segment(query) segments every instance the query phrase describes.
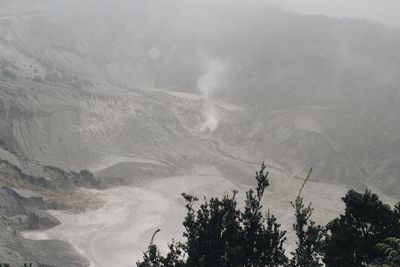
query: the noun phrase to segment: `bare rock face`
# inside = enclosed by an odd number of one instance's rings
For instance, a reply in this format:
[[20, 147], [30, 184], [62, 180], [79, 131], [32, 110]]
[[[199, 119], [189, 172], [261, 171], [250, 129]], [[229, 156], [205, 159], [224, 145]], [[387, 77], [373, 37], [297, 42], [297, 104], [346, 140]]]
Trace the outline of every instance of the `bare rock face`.
[[[270, 14], [237, 28], [234, 21], [227, 21], [225, 28], [214, 29], [219, 34], [210, 36], [207, 31], [179, 32], [173, 26], [179, 25], [180, 18], [168, 18], [163, 23], [171, 23], [170, 32], [161, 34], [155, 28], [135, 27], [138, 21], [130, 21], [129, 27], [118, 28], [112, 23], [106, 26], [83, 18], [82, 26], [77, 26], [75, 20], [67, 15], [60, 17], [49, 3], [35, 6], [40, 12], [30, 13], [22, 12], [12, 16], [1, 17], [0, 59], [2, 63], [0, 79], [0, 145], [3, 156], [15, 155], [21, 161], [19, 167], [36, 176], [45, 176], [28, 162], [57, 167], [78, 173], [81, 169], [91, 169], [103, 178], [105, 185], [126, 184], [157, 175], [171, 175], [198, 163], [219, 162], [233, 158], [255, 163], [266, 158], [277, 163], [294, 176], [301, 176], [310, 166], [314, 167], [314, 180], [336, 183], [361, 188], [376, 186], [389, 193], [396, 195], [397, 179], [392, 170], [397, 168], [392, 164], [400, 154], [395, 143], [399, 136], [398, 109], [399, 94], [396, 90], [399, 69], [396, 64], [398, 56], [388, 57], [388, 53], [400, 44], [400, 32], [367, 22], [298, 16], [287, 14]], [[201, 90], [210, 65], [222, 65], [213, 84], [215, 90]], [[384, 75], [371, 75], [376, 69], [376, 61], [386, 70]], [[281, 27], [287, 19], [296, 24], [294, 28]], [[211, 117], [215, 125], [211, 130], [203, 125]], [[244, 34], [228, 35], [230, 28]], [[370, 36], [375, 36], [374, 40], [389, 40], [384, 43], [370, 41]], [[199, 49], [207, 56], [200, 57], [194, 52]], [[73, 185], [82, 185], [88, 182], [72, 181]], [[64, 177], [65, 185], [74, 177]], [[190, 42], [194, 34], [199, 43]], [[276, 25], [267, 28], [254, 25]], [[213, 37], [220, 41], [209, 42]], [[150, 22], [146, 19], [142, 25]], [[360, 33], [357, 39], [354, 33]]]
[[0, 190], [1, 194], [1, 214], [5, 216], [10, 216], [18, 214], [24, 214], [25, 210], [24, 204], [20, 202], [20, 199], [16, 193], [11, 189], [7, 187], [3, 186]]
[[1, 186], [0, 191], [0, 254], [2, 261], [13, 265], [22, 265], [25, 263], [32, 263], [41, 266], [88, 266], [88, 261], [78, 255], [71, 246], [61, 241], [53, 240], [39, 241], [27, 240], [19, 235], [19, 230], [34, 230], [47, 229], [61, 223], [56, 219], [45, 211], [38, 209], [41, 207], [45, 208], [46, 204], [41, 195], [32, 191], [23, 189], [16, 189], [5, 186]]
[[28, 240], [18, 236], [13, 229], [9, 227], [1, 220], [0, 221], [2, 231], [0, 231], [0, 255], [3, 262], [7, 262], [13, 266], [19, 266], [25, 263], [31, 263], [35, 266], [89, 266], [88, 261], [77, 254], [72, 247], [64, 242], [55, 240], [36, 241]]
[[52, 227], [61, 223], [60, 221], [50, 214], [43, 210], [36, 210], [34, 213], [35, 218], [35, 222], [37, 222], [37, 224], [36, 226], [38, 230], [51, 228]]
[[[293, 177], [303, 177], [310, 167], [314, 169], [311, 180], [343, 185], [360, 189], [372, 187], [394, 196], [399, 196], [400, 123], [400, 95], [398, 89], [400, 30], [355, 20], [300, 16], [283, 13], [263, 15], [253, 10], [239, 10], [255, 14], [251, 21], [241, 21], [240, 25], [233, 19], [228, 19], [211, 31], [205, 31], [201, 23], [181, 23], [186, 20], [169, 9], [157, 12], [139, 9], [137, 16], [115, 18], [111, 23], [102, 23], [95, 9], [87, 18], [75, 10], [62, 15], [50, 1], [24, 1], [20, 8], [11, 0], [0, 9], [0, 186], [0, 223], [8, 230], [1, 232], [0, 250], [11, 263], [31, 262], [59, 266], [84, 266], [88, 262], [73, 253], [72, 248], [58, 241], [28, 241], [17, 235], [20, 229], [45, 229], [59, 222], [43, 210], [68, 206], [58, 203], [48, 202], [45, 196], [37, 193], [69, 192], [79, 187], [103, 188], [128, 184], [137, 184], [155, 177], [165, 177], [184, 173], [196, 166], [215, 166], [237, 183], [248, 183], [248, 177], [242, 167], [264, 161]], [[203, 11], [195, 11], [192, 20], [196, 22]], [[286, 27], [288, 20], [296, 27]], [[166, 25], [161, 31], [155, 25]]]
[[36, 266], [89, 266], [88, 261], [81, 256], [68, 244], [57, 240], [50, 240], [36, 241], [26, 239], [20, 236], [19, 231], [45, 230], [60, 224], [60, 221], [45, 211], [47, 209], [65, 209], [69, 207], [63, 203], [50, 201], [48, 195], [61, 194], [65, 194], [72, 190], [76, 185], [89, 186], [97, 186], [93, 182], [93, 176], [89, 171], [84, 171], [80, 173], [66, 172], [58, 168], [46, 166], [42, 172], [47, 176], [41, 177], [27, 174], [17, 167], [6, 161], [1, 161], [0, 166], [0, 172], [2, 179], [2, 184], [7, 184], [0, 187], [0, 256], [3, 263], [7, 263], [18, 266], [27, 263], [32, 263]]

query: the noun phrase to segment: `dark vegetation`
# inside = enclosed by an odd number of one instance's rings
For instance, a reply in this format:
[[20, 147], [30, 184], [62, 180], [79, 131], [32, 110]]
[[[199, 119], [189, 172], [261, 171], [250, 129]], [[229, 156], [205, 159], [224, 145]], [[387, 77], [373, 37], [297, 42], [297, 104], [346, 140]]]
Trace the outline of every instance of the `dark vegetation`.
[[378, 196], [368, 191], [363, 194], [350, 190], [343, 199], [346, 205], [345, 213], [328, 224], [327, 228], [330, 233], [326, 243], [324, 260], [327, 266], [366, 266], [379, 258], [380, 254], [375, 248], [376, 244], [389, 237], [395, 236], [400, 237], [400, 221], [399, 204], [393, 209], [379, 200]]
[[396, 266], [396, 267], [400, 266], [400, 238], [390, 237], [391, 238], [386, 238], [382, 243], [378, 243], [376, 246], [377, 251], [378, 251], [385, 256], [380, 261], [381, 266]]
[[[31, 263], [27, 264], [26, 262], [22, 267], [33, 267], [33, 264]], [[1, 264], [0, 262], [0, 267], [11, 267], [11, 265], [7, 264]]]
[[263, 163], [261, 169], [256, 173], [257, 187], [246, 192], [245, 207], [239, 210], [236, 198], [236, 190], [231, 195], [219, 198], [204, 199], [200, 205], [198, 197], [182, 193], [186, 203], [187, 214], [183, 222], [185, 229], [183, 235], [185, 242], [172, 242], [169, 246], [169, 251], [166, 256], [162, 255], [153, 241], [159, 229], [154, 234], [142, 261], [137, 262], [138, 267], [257, 267], [265, 266], [272, 267], [282, 266], [289, 267], [310, 267], [325, 266], [329, 267], [400, 266], [400, 239], [394, 238], [400, 236], [400, 203], [394, 208], [381, 202], [376, 194], [370, 192], [360, 193], [350, 190], [342, 199], [346, 205], [344, 214], [333, 220], [325, 226], [318, 225], [311, 219], [313, 210], [311, 204], [305, 205], [301, 195], [301, 191], [308, 179], [308, 175], [296, 199], [291, 203], [295, 213], [295, 220], [293, 227], [297, 237], [296, 246], [290, 257], [286, 256], [284, 245], [286, 238], [286, 231], [282, 230], [275, 217], [268, 210], [265, 214], [261, 203], [265, 190], [269, 185], [268, 174]]

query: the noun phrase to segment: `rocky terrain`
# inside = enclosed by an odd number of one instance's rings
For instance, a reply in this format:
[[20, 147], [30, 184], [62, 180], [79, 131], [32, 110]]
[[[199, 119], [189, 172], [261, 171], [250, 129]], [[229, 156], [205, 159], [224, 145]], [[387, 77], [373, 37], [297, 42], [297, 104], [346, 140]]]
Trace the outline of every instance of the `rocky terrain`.
[[[399, 94], [400, 56], [397, 50], [400, 45], [400, 30], [364, 20], [338, 19], [316, 16], [301, 16], [262, 7], [240, 7], [228, 11], [217, 5], [214, 13], [204, 16], [208, 7], [199, 7], [195, 12], [187, 7], [163, 6], [156, 10], [144, 5], [134, 15], [125, 13], [102, 20], [105, 14], [94, 8], [84, 15], [72, 5], [63, 10], [50, 1], [21, 1], [21, 5], [6, 1], [0, 12], [0, 218], [1, 228], [0, 261], [15, 263], [32, 262], [44, 265], [81, 266], [90, 264], [67, 243], [51, 240], [32, 241], [21, 237], [20, 231], [44, 230], [59, 224], [56, 218], [43, 210], [50, 210], [66, 220], [44, 239], [58, 237], [71, 220], [60, 209], [78, 212], [94, 190], [106, 190], [119, 194], [115, 186], [150, 187], [146, 193], [155, 192], [152, 182], [175, 177], [188, 177], [200, 167], [212, 168], [222, 180], [231, 186], [244, 188], [252, 183], [251, 176], [263, 159], [276, 174], [276, 182], [271, 184], [269, 205], [275, 209], [283, 223], [289, 225], [289, 202], [309, 168], [314, 168], [308, 193], [310, 201], [321, 203], [316, 214], [319, 219], [331, 217], [341, 211], [337, 203], [347, 188], [372, 189], [395, 198], [400, 196], [399, 164], [400, 152]], [[82, 244], [66, 234], [64, 239], [93, 261], [96, 257], [87, 255], [88, 244]], [[204, 187], [187, 189], [206, 194], [213, 183], [206, 181]], [[176, 192], [158, 193], [168, 195], [176, 205]], [[133, 213], [137, 212], [134, 204], [125, 203]], [[222, 22], [221, 12], [229, 12]]]
[[24, 173], [17, 167], [6, 161], [2, 160], [0, 163], [0, 171], [2, 179], [2, 185], [0, 189], [0, 222], [1, 226], [0, 235], [0, 262], [19, 266], [25, 263], [33, 263], [42, 266], [84, 266], [88, 265], [88, 261], [82, 257], [77, 255], [74, 249], [69, 245], [61, 241], [56, 240], [40, 241], [34, 241], [26, 239], [21, 236], [21, 231], [34, 230], [45, 230], [60, 224], [60, 221], [45, 211], [47, 210], [68, 209], [75, 210], [77, 206], [71, 201], [67, 201], [68, 195], [72, 194], [71, 189], [73, 185], [73, 181], [82, 181], [86, 180], [83, 175], [72, 173], [67, 173], [59, 169], [54, 169], [52, 166], [50, 172], [47, 166], [42, 172], [48, 174], [41, 177], [29, 175]]

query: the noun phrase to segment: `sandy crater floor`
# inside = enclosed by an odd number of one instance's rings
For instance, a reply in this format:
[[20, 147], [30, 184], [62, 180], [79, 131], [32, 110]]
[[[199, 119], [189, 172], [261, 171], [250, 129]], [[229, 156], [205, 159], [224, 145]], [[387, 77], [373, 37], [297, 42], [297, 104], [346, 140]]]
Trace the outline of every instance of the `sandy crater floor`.
[[157, 235], [156, 241], [162, 251], [167, 249], [167, 243], [171, 242], [172, 238], [178, 239], [182, 236], [183, 228], [181, 223], [185, 213], [184, 203], [181, 196], [181, 192], [189, 192], [201, 195], [220, 195], [230, 192], [236, 187], [220, 175], [216, 169], [198, 169], [194, 175], [164, 178], [151, 182], [141, 187], [119, 187], [106, 190], [85, 190], [86, 193], [102, 200], [105, 204], [97, 209], [78, 214], [61, 211], [50, 211], [50, 213], [59, 219], [63, 223], [45, 232], [24, 232], [23, 237], [31, 239], [59, 239], [71, 243], [78, 251], [92, 262], [92, 266], [134, 266], [136, 261], [142, 257], [144, 251], [149, 243], [152, 234], [157, 227], [163, 230]]

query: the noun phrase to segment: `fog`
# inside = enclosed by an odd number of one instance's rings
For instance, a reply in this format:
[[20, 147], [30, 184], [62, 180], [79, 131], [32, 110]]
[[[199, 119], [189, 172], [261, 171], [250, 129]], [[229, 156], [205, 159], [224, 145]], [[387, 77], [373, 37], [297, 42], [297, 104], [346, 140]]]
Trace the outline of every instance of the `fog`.
[[[293, 211], [290, 205], [309, 169], [314, 169], [304, 192], [305, 199], [313, 202], [316, 222], [324, 223], [338, 215], [343, 209], [340, 199], [350, 187], [360, 191], [369, 189], [379, 193], [389, 203], [400, 197], [400, 121], [400, 17], [396, 14], [400, 7], [398, 0], [204, 0], [0, 0], [0, 175], [0, 208], [0, 223], [12, 226], [8, 232], [0, 232], [0, 240], [9, 240], [0, 246], [0, 259], [11, 246], [15, 264], [30, 262], [59, 266], [86, 266], [88, 262], [96, 266], [128, 265], [138, 260], [156, 228], [164, 228], [156, 242], [161, 245], [181, 233], [180, 222], [184, 214], [180, 193], [188, 191], [197, 195], [220, 196], [238, 188], [242, 193], [254, 184], [254, 174], [263, 160], [271, 174], [265, 202], [288, 232], [288, 252], [293, 246]], [[58, 210], [49, 212], [59, 220], [40, 213], [50, 207]], [[37, 197], [23, 203], [18, 195]], [[23, 228], [26, 239], [14, 234]], [[38, 212], [37, 221], [31, 222], [32, 212]], [[37, 243], [29, 239], [46, 239]]]
[[[224, 152], [242, 156], [249, 162], [257, 162], [263, 158], [271, 158], [296, 175], [309, 165], [318, 165], [315, 171], [319, 180], [361, 187], [377, 185], [386, 192], [394, 192], [396, 164], [391, 164], [400, 153], [395, 147], [400, 127], [397, 121], [400, 65], [399, 60], [400, 33], [397, 25], [395, 13], [400, 4], [396, 1], [312, 1], [212, 0], [206, 1], [184, 0], [120, 0], [116, 1], [96, 0], [28, 0], [10, 1], [2, 0], [0, 12], [2, 21], [1, 34], [5, 41], [3, 52], [5, 64], [16, 67], [5, 70], [12, 77], [25, 77], [27, 83], [42, 80], [49, 85], [71, 87], [105, 99], [112, 103], [110, 96], [127, 95], [127, 101], [139, 92], [147, 97], [162, 99], [155, 103], [126, 103], [130, 110], [116, 104], [111, 115], [106, 106], [84, 105], [78, 102], [61, 102], [66, 106], [78, 110], [76, 122], [63, 118], [71, 130], [69, 134], [53, 130], [53, 126], [37, 123], [35, 134], [24, 135], [31, 132], [31, 124], [26, 130], [18, 128], [9, 150], [17, 149], [20, 141], [27, 158], [68, 169], [78, 170], [97, 164], [108, 158], [132, 158], [159, 159], [158, 150], [180, 154], [182, 149], [169, 150], [185, 133], [199, 134], [216, 142], [223, 142]], [[148, 122], [136, 121], [138, 127], [129, 124], [132, 115], [145, 114], [154, 120], [150, 126]], [[41, 135], [42, 130], [55, 137], [54, 144], [40, 144], [46, 140], [30, 136]], [[107, 139], [106, 133], [115, 131], [113, 127], [119, 128], [120, 140]], [[154, 92], [177, 96], [181, 104], [163, 102], [173, 101]], [[388, 184], [380, 184], [382, 173], [391, 173]], [[95, 142], [106, 142], [105, 148], [97, 149]], [[32, 101], [21, 105], [31, 112]], [[171, 105], [172, 109], [163, 112], [164, 105]], [[60, 147], [55, 140], [63, 140], [64, 146]], [[171, 129], [160, 134], [158, 129]], [[93, 139], [93, 134], [98, 134], [99, 140]], [[23, 82], [22, 88], [31, 88]], [[41, 98], [31, 92], [33, 98]], [[32, 149], [28, 140], [34, 144]]]
[[299, 1], [293, 0], [283, 0], [275, 1], [271, 0], [270, 2], [294, 12], [311, 15], [310, 14], [324, 15], [336, 17], [344, 17], [364, 19], [374, 20], [380, 23], [398, 27], [400, 26], [400, 19], [398, 15], [398, 10], [400, 10], [400, 5], [399, 1], [393, 0], [385, 0], [381, 1], [377, 0], [352, 0], [348, 1], [344, 0], [335, 1], [325, 0], [303, 0]]
[[[186, 13], [188, 20], [194, 14], [206, 9], [210, 13], [219, 9], [227, 10], [232, 9], [236, 9], [241, 13], [246, 13], [242, 8], [247, 8], [250, 6], [268, 5], [270, 9], [276, 8], [307, 15], [323, 15], [337, 17], [341, 17], [365, 19], [373, 20], [383, 24], [400, 27], [400, 19], [398, 15], [398, 10], [400, 10], [400, 3], [396, 0], [342, 0], [338, 1], [322, 0], [254, 0], [248, 1], [230, 0], [204, 1], [190, 0], [186, 1], [178, 0], [170, 0], [166, 1], [154, 0], [146, 1], [130, 0], [119, 0], [115, 1], [99, 0], [86, 0], [82, 1], [74, 0], [69, 1], [63, 0], [34, 0], [30, 1], [24, 0], [13, 1], [7, 0], [2, 0], [0, 4], [3, 9], [6, 8], [8, 12], [24, 12], [49, 9], [53, 12], [61, 13], [71, 12], [82, 14], [91, 15], [95, 14], [103, 16], [102, 19], [106, 21], [116, 19], [127, 16], [147, 16], [145, 10], [155, 12], [165, 9], [178, 13], [182, 12]], [[202, 19], [202, 23], [208, 21], [208, 17], [203, 14]]]

